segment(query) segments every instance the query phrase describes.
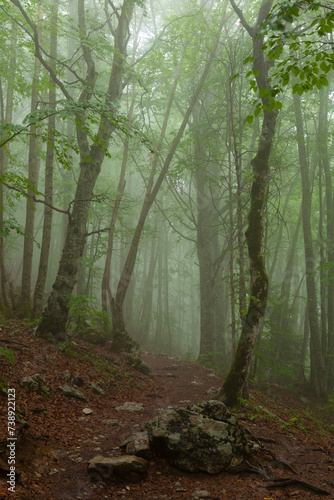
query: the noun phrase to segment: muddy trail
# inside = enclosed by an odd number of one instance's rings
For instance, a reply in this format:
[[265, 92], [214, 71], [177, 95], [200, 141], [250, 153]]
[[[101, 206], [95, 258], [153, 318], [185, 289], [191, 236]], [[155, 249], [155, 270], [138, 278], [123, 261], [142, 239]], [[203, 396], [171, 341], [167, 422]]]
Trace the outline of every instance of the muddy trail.
[[[0, 498], [57, 500], [90, 499], [195, 499], [201, 490], [210, 499], [309, 499], [334, 494], [334, 419], [328, 408], [320, 408], [302, 395], [276, 386], [259, 389], [253, 388], [249, 400], [242, 403], [235, 413], [241, 424], [246, 426], [263, 444], [264, 448], [236, 470], [215, 475], [186, 473], [168, 465], [164, 459], [155, 456], [150, 460], [148, 476], [138, 483], [114, 482], [109, 481], [93, 483], [87, 473], [87, 462], [96, 455], [110, 457], [122, 455], [120, 446], [127, 437], [141, 429], [143, 424], [168, 406], [184, 406], [210, 399], [223, 381], [214, 371], [196, 364], [161, 354], [142, 353], [142, 358], [150, 367], [153, 375], [146, 375], [134, 369], [123, 356], [112, 353], [109, 344], [96, 346], [77, 339], [72, 344], [54, 345], [34, 336], [32, 326], [25, 322], [7, 321], [1, 324], [0, 346], [11, 348], [15, 355], [15, 364], [11, 364], [5, 356], [0, 356], [0, 372], [15, 390], [17, 440], [15, 446], [15, 467], [21, 478], [16, 483], [16, 494], [9, 491], [5, 470], [8, 466], [8, 426], [7, 397], [1, 396], [0, 433]], [[74, 373], [82, 379], [85, 401], [66, 397], [58, 388], [64, 385], [64, 371]], [[40, 394], [29, 391], [20, 385], [21, 378], [37, 374], [42, 375], [49, 389]], [[117, 409], [127, 402], [142, 404], [142, 410], [125, 412]], [[104, 395], [94, 393], [89, 386], [93, 382], [103, 389]]]

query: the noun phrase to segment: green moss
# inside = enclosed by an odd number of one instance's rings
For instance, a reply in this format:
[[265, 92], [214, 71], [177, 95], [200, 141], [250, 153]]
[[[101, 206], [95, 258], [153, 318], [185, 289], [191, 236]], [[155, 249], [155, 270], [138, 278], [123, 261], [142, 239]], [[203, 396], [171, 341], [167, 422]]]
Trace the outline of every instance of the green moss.
[[1, 375], [0, 376], [0, 396], [7, 397], [8, 393], [9, 384], [5, 378]]
[[138, 343], [132, 339], [128, 332], [124, 331], [124, 332], [116, 329], [113, 331], [112, 344], [112, 351], [116, 353], [126, 352], [130, 352], [130, 353], [138, 351], [140, 347]]

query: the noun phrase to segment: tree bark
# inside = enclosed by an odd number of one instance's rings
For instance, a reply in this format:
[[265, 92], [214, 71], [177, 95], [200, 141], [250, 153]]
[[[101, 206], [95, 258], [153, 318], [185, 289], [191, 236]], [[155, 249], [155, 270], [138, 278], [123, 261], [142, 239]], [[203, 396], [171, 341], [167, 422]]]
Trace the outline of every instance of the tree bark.
[[[53, 115], [48, 118], [48, 137], [46, 154], [45, 173], [45, 201], [50, 205], [44, 205], [44, 212], [43, 231], [39, 266], [33, 301], [33, 317], [36, 318], [41, 315], [43, 307], [43, 301], [48, 268], [49, 256], [51, 237], [52, 219], [53, 211], [50, 207], [53, 203], [53, 177], [54, 155], [54, 134], [56, 126], [56, 117]], [[50, 67], [55, 70], [55, 63], [57, 55], [57, 33], [58, 11], [58, 0], [53, 0], [51, 9], [50, 53]], [[49, 101], [49, 107], [54, 110], [56, 103], [56, 90], [52, 78], [50, 78]]]
[[[255, 345], [263, 322], [266, 308], [269, 284], [263, 254], [263, 212], [265, 208], [269, 169], [269, 159], [274, 137], [278, 112], [276, 108], [269, 112], [268, 98], [266, 97], [261, 99], [265, 108], [263, 114], [262, 130], [260, 135], [257, 153], [251, 162], [253, 170], [253, 178], [251, 192], [251, 202], [246, 233], [249, 259], [251, 283], [250, 298], [235, 357], [230, 370], [217, 397], [230, 407], [236, 405], [246, 385], [249, 373]], [[258, 36], [258, 29], [260, 25], [270, 11], [272, 5], [272, 1], [263, 0], [261, 4], [255, 27], [250, 27], [246, 22], [241, 11], [232, 0], [230, 0], [233, 7], [242, 23], [252, 38], [253, 44], [253, 69], [256, 73], [257, 89], [271, 89], [268, 73], [268, 65], [262, 50], [263, 36]]]
[[[319, 154], [320, 165], [324, 172], [325, 178], [326, 217], [326, 227], [327, 233], [326, 254], [327, 262], [331, 265], [334, 261], [334, 219], [333, 214], [334, 202], [331, 171], [328, 148], [328, 114], [329, 92], [329, 87], [323, 87], [320, 91], [320, 99], [319, 116], [318, 135], [317, 139]], [[334, 280], [333, 269], [329, 265], [327, 273], [327, 347], [325, 335], [323, 337], [322, 344], [323, 354], [327, 351], [326, 368], [326, 373], [329, 392], [334, 388]]]
[[[24, 309], [24, 313], [31, 313], [31, 290], [33, 250], [34, 242], [34, 230], [36, 203], [31, 199], [35, 192], [28, 188], [28, 197], [26, 201], [26, 209], [25, 232], [23, 254], [23, 262], [21, 288], [20, 307]], [[28, 170], [28, 178], [30, 183], [37, 188], [40, 163], [40, 155], [38, 151], [39, 144], [38, 135], [40, 135], [40, 130], [34, 125], [30, 126]], [[34, 74], [32, 83], [31, 106], [31, 112], [37, 111], [39, 92], [38, 88], [41, 66], [39, 59], [35, 56], [35, 63]], [[42, 8], [40, 8], [38, 37], [40, 43], [42, 35], [42, 28], [41, 30], [43, 15]]]
[[[107, 115], [102, 115], [97, 136], [100, 142], [89, 145], [87, 132], [82, 124], [86, 118], [81, 114], [77, 119], [76, 133], [80, 152], [80, 170], [73, 207], [67, 229], [65, 241], [58, 272], [48, 303], [37, 329], [37, 333], [42, 336], [51, 337], [61, 340], [65, 339], [66, 324], [68, 317], [68, 301], [67, 296], [71, 294], [76, 282], [78, 266], [78, 261], [83, 251], [86, 235], [86, 227], [90, 205], [93, 195], [93, 191], [112, 134], [116, 126]], [[132, 16], [134, 6], [132, 0], [124, 0], [121, 10], [117, 14], [118, 23], [114, 33], [114, 56], [105, 103], [114, 111], [122, 95], [122, 81], [124, 73], [129, 24]], [[95, 65], [91, 52], [90, 47], [85, 44], [86, 36], [84, 1], [78, 0], [78, 12], [79, 26], [82, 39], [82, 49], [87, 68], [86, 85], [79, 98], [79, 103], [85, 103], [90, 95], [89, 89], [93, 90], [97, 76]], [[105, 145], [102, 149], [99, 144]]]
[[[3, 89], [1, 75], [0, 76], [0, 90], [1, 94], [0, 98], [1, 112], [1, 124], [12, 123], [14, 86], [17, 62], [16, 58], [17, 50], [17, 27], [14, 21], [12, 23], [12, 29], [10, 49], [9, 73], [6, 98], [6, 104], [4, 101]], [[5, 307], [11, 312], [13, 306], [9, 291], [7, 273], [5, 263], [4, 236], [3, 231], [0, 231], [0, 265], [1, 283], [2, 297]], [[4, 147], [0, 148], [0, 174], [3, 175], [7, 168], [8, 163], [9, 143], [7, 143]], [[0, 183], [0, 228], [3, 228], [4, 218], [5, 199], [4, 192], [4, 187], [2, 183]]]
[[307, 302], [310, 332], [311, 370], [311, 383], [312, 391], [317, 398], [321, 401], [326, 401], [327, 397], [327, 388], [325, 364], [322, 354], [319, 324], [316, 287], [314, 274], [316, 267], [316, 262], [313, 247], [311, 220], [311, 191], [309, 179], [309, 170], [306, 149], [304, 139], [304, 128], [301, 107], [300, 97], [298, 93], [294, 93], [293, 98], [296, 123], [298, 150], [302, 184], [302, 199], [303, 221], [304, 246], [305, 250], [306, 282], [308, 304]]

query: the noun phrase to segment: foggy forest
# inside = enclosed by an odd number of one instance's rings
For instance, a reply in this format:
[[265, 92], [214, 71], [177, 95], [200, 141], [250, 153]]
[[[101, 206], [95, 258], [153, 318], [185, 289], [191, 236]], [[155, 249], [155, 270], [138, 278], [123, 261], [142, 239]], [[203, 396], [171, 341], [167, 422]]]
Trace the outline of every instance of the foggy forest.
[[[0, 321], [6, 334], [0, 344], [0, 375], [9, 378], [4, 366], [22, 370], [14, 342], [27, 342], [25, 335], [10, 337], [16, 328], [28, 328], [31, 341], [66, 354], [82, 341], [98, 350], [107, 345], [116, 356], [126, 351], [184, 361], [198, 370], [212, 370], [220, 379], [214, 399], [232, 409], [249, 400], [252, 391], [278, 387], [311, 401], [333, 418], [334, 412], [334, 48], [334, 6], [332, 0], [182, 0], [0, 0], [0, 123]], [[228, 498], [264, 498], [236, 493]], [[191, 498], [170, 495], [163, 498]]]

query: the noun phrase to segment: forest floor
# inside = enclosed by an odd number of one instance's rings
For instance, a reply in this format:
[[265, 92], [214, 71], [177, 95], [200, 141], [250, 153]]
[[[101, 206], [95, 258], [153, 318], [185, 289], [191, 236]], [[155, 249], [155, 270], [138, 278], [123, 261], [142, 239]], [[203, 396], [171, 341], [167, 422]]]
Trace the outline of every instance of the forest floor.
[[[243, 468], [248, 470], [234, 474], [226, 472], [215, 475], [186, 473], [170, 466], [164, 459], [157, 457], [150, 459], [148, 476], [138, 483], [90, 482], [87, 472], [87, 462], [96, 455], [117, 456], [123, 454], [119, 447], [126, 438], [141, 428], [142, 424], [170, 405], [182, 406], [210, 399], [208, 389], [221, 387], [222, 379], [212, 371], [196, 364], [160, 354], [143, 353], [142, 358], [150, 367], [155, 376], [143, 375], [127, 365], [122, 356], [113, 354], [108, 345], [97, 347], [77, 339], [75, 345], [54, 345], [34, 336], [32, 327], [27, 323], [12, 320], [0, 323], [0, 347], [8, 346], [15, 352], [15, 364], [11, 365], [4, 356], [0, 356], [0, 372], [10, 383], [16, 394], [16, 428], [23, 421], [30, 426], [18, 434], [15, 449], [16, 471], [20, 473], [20, 479], [16, 484], [16, 494], [9, 492], [6, 475], [3, 469], [8, 468], [7, 427], [7, 397], [0, 397], [0, 498], [14, 498], [22, 500], [127, 499], [193, 499], [195, 490], [204, 490], [210, 493], [210, 498], [219, 500], [250, 499], [272, 500], [289, 498], [302, 499], [317, 498], [324, 495], [303, 486], [302, 480], [334, 495], [334, 409], [331, 414], [300, 394], [275, 386], [267, 388], [265, 393], [253, 388], [249, 400], [242, 403], [235, 413], [241, 423], [262, 441], [265, 449], [252, 456]], [[58, 389], [64, 382], [62, 374], [66, 370], [79, 374], [86, 384], [82, 389], [88, 402], [66, 398]], [[40, 395], [21, 387], [20, 379], [36, 373], [43, 375], [50, 390]], [[129, 413], [121, 412], [115, 409], [127, 401], [143, 404], [144, 412]], [[299, 483], [291, 483], [284, 486], [267, 481], [255, 471], [265, 471], [270, 477], [298, 479]], [[104, 397], [91, 393], [87, 388], [87, 382], [99, 382], [106, 392]], [[82, 410], [88, 407], [94, 412], [86, 417]]]

